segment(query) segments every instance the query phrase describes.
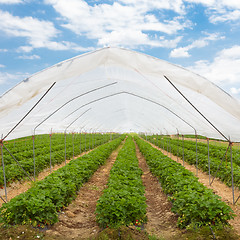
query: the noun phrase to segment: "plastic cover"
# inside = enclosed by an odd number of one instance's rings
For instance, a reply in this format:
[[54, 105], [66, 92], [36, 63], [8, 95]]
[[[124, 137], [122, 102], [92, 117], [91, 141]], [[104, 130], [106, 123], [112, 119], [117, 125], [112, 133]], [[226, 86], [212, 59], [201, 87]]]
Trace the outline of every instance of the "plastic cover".
[[[75, 57], [55, 65], [36, 74], [23, 81], [0, 97], [0, 134], [4, 137], [28, 112], [41, 98], [52, 85], [56, 82], [48, 92], [23, 121], [8, 135], [6, 139], [12, 139], [30, 135], [54, 132], [121, 132], [139, 132], [165, 134], [196, 134], [220, 139], [229, 138], [233, 141], [240, 141], [240, 106], [239, 102], [212, 83], [204, 78], [187, 70], [156, 58], [130, 50], [119, 48], [112, 48], [108, 47]], [[170, 80], [172, 84], [164, 77], [165, 76]], [[193, 106], [197, 107], [198, 113]], [[184, 97], [188, 98], [189, 102]]]

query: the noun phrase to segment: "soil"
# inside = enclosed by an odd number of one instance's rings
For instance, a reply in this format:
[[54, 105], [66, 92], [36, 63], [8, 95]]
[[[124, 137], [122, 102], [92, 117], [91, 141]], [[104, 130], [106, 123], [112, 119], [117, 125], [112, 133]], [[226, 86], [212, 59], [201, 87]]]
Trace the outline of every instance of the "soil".
[[[236, 215], [234, 219], [229, 221], [231, 222], [230, 223], [236, 231], [239, 236], [240, 236], [240, 198], [238, 201], [235, 205], [233, 205], [233, 201], [232, 188], [227, 186], [222, 182], [218, 179], [214, 179], [213, 183], [210, 187], [209, 180], [209, 175], [200, 170], [200, 169], [196, 170], [196, 167], [187, 163], [188, 162], [184, 162], [184, 167], [195, 174], [199, 179], [199, 181], [207, 187], [213, 190], [213, 192], [222, 198], [222, 201], [226, 202], [232, 209]], [[158, 149], [164, 154], [169, 157], [173, 160], [178, 162], [183, 165], [183, 161], [178, 158], [170, 153], [162, 149], [155, 146], [156, 145], [150, 144], [154, 147]], [[238, 196], [240, 196], [240, 190], [235, 188], [234, 193], [235, 191], [235, 201]], [[201, 159], [198, 160], [201, 161]]]
[[139, 166], [143, 171], [142, 180], [145, 187], [145, 194], [147, 206], [147, 216], [148, 220], [146, 225], [144, 226], [146, 230], [150, 235], [154, 235], [158, 237], [163, 237], [167, 239], [171, 239], [175, 236], [180, 234], [180, 230], [177, 227], [177, 216], [171, 212], [171, 203], [167, 200], [167, 196], [163, 192], [159, 183], [158, 179], [154, 176], [153, 176], [148, 167], [145, 159], [141, 153], [137, 145], [136, 146], [136, 154], [139, 160]]
[[[27, 191], [32, 185], [34, 183], [29, 180], [24, 180], [26, 181], [19, 181], [11, 183], [7, 188], [7, 199], [8, 201], [20, 194]], [[36, 181], [38, 181], [42, 180], [50, 174], [50, 168], [48, 168], [39, 173], [40, 174], [36, 177]], [[52, 172], [53, 172], [62, 167], [65, 166], [65, 160], [63, 163], [56, 165], [52, 166]], [[80, 155], [68, 160], [66, 160], [66, 163], [68, 163], [72, 160], [77, 158], [88, 153], [93, 150], [89, 150], [91, 151], [84, 152], [80, 154]], [[2, 196], [5, 201], [5, 191], [4, 189], [0, 189], [0, 196]], [[4, 202], [0, 197], [0, 208]]]
[[101, 231], [96, 221], [95, 212], [97, 201], [102, 194], [102, 192], [107, 186], [110, 171], [123, 144], [123, 142], [110, 156], [106, 163], [97, 170], [93, 175], [88, 182], [84, 184], [82, 188], [81, 188], [77, 197], [66, 209], [65, 211], [60, 214], [59, 218], [59, 222], [55, 224], [52, 228], [47, 231], [47, 235], [48, 234], [61, 237], [65, 237], [67, 239], [86, 239], [97, 234]]

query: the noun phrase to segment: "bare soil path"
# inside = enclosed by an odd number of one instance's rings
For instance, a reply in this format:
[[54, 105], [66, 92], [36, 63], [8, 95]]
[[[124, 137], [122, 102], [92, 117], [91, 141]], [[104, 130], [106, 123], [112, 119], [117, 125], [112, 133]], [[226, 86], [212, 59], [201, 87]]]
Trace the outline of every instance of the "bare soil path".
[[158, 237], [163, 237], [166, 239], [171, 239], [175, 236], [180, 234], [180, 230], [177, 227], [177, 216], [171, 212], [171, 203], [167, 200], [167, 196], [163, 192], [159, 183], [158, 179], [154, 176], [153, 176], [148, 167], [145, 159], [141, 153], [137, 145], [136, 146], [136, 153], [139, 160], [139, 166], [143, 171], [142, 180], [145, 187], [145, 194], [147, 206], [147, 215], [148, 221], [145, 227], [146, 231], [151, 235], [154, 235]]
[[[210, 187], [209, 182], [209, 175], [199, 169], [198, 168], [198, 172], [197, 176], [199, 179], [199, 181], [207, 187], [213, 190], [214, 193], [221, 197], [223, 201], [227, 203], [232, 209], [236, 215], [234, 219], [229, 221], [231, 222], [230, 223], [236, 231], [239, 236], [240, 236], [240, 200], [234, 205], [233, 206], [232, 188], [227, 186], [222, 182], [219, 179], [215, 179], [212, 185]], [[158, 149], [165, 155], [169, 157], [173, 160], [178, 162], [183, 165], [183, 161], [178, 158], [170, 153], [162, 149], [155, 146], [156, 145], [150, 144], [154, 147]], [[196, 176], [196, 167], [187, 163], [188, 162], [184, 162], [184, 167], [195, 174]], [[240, 190], [235, 188], [235, 200], [240, 194]], [[201, 159], [198, 160], [201, 161]]]
[[[10, 186], [7, 187], [7, 199], [8, 201], [20, 194], [27, 191], [32, 186], [32, 182], [30, 180], [26, 180], [24, 181], [20, 181], [11, 183]], [[48, 169], [45, 169], [41, 172], [39, 174], [36, 178], [36, 181], [38, 181], [42, 180], [50, 174], [50, 168], [46, 168]], [[53, 172], [62, 167], [65, 166], [65, 161], [60, 164], [52, 166], [52, 168], [51, 172]], [[68, 163], [72, 160], [84, 155], [88, 153], [93, 150], [89, 150], [91, 151], [84, 152], [80, 154], [80, 155], [68, 160], [66, 160], [66, 163]], [[4, 189], [0, 189], [0, 196], [2, 196], [5, 200], [5, 191]], [[4, 202], [0, 197], [0, 208]]]
[[54, 225], [50, 230], [47, 230], [47, 234], [53, 235], [57, 237], [64, 237], [67, 239], [87, 239], [95, 235], [101, 231], [96, 221], [95, 214], [94, 214], [96, 207], [97, 201], [102, 194], [102, 192], [106, 187], [108, 180], [110, 171], [115, 161], [119, 151], [123, 145], [123, 142], [110, 156], [106, 163], [97, 170], [90, 179], [89, 181], [82, 186], [76, 199], [67, 207], [65, 211], [60, 214], [59, 218], [59, 222]]

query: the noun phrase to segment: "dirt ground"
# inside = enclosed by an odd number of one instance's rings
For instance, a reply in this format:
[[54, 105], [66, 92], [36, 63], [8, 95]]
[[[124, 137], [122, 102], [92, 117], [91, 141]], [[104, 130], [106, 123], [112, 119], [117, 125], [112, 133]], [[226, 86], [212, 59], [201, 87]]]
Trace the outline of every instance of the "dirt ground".
[[[11, 183], [7, 188], [7, 199], [8, 201], [20, 194], [27, 191], [32, 185], [33, 181], [32, 183], [30, 180], [27, 180], [23, 181], [19, 181]], [[36, 181], [38, 181], [42, 180], [50, 174], [50, 168], [48, 168], [39, 173], [40, 174], [36, 177]], [[60, 164], [53, 166], [51, 171], [53, 172], [62, 167], [65, 166], [65, 161]], [[77, 156], [72, 159], [66, 160], [66, 163], [68, 163], [72, 160], [84, 155], [88, 153], [93, 150], [89, 150], [91, 151], [84, 152]], [[0, 196], [2, 196], [4, 199], [5, 201], [5, 191], [4, 189], [0, 189]], [[4, 202], [0, 197], [0, 207], [1, 207]]]
[[177, 216], [171, 212], [171, 203], [167, 200], [167, 196], [164, 194], [156, 177], [152, 175], [148, 167], [145, 159], [141, 153], [137, 145], [136, 146], [136, 153], [139, 160], [139, 166], [143, 171], [142, 180], [145, 187], [145, 194], [147, 206], [147, 215], [148, 221], [145, 227], [146, 231], [151, 235], [154, 235], [158, 237], [163, 237], [167, 239], [171, 239], [175, 236], [180, 234], [180, 230], [177, 227]]
[[[223, 201], [227, 203], [232, 209], [236, 215], [234, 219], [230, 221], [230, 225], [231, 224], [238, 234], [240, 237], [240, 198], [238, 201], [235, 205], [233, 205], [233, 201], [232, 188], [227, 186], [218, 179], [214, 179], [213, 183], [210, 187], [209, 182], [209, 175], [205, 173], [199, 169], [196, 171], [196, 167], [187, 163], [188, 162], [184, 162], [184, 167], [195, 174], [195, 176], [197, 171], [198, 172], [197, 176], [199, 179], [199, 181], [207, 187], [213, 190], [213, 192], [221, 197]], [[183, 166], [183, 161], [179, 159], [175, 156], [166, 151], [163, 150], [157, 147], [152, 144], [152, 146], [160, 150], [161, 150], [161, 152], [175, 161], [180, 162]], [[240, 190], [235, 188], [235, 201], [238, 196], [240, 196]], [[198, 160], [201, 161], [201, 159]]]
[[[110, 171], [123, 144], [121, 144], [110, 156], [106, 163], [97, 170], [93, 175], [88, 182], [84, 184], [82, 188], [81, 188], [77, 197], [66, 209], [65, 211], [60, 214], [59, 218], [59, 222], [55, 224], [52, 228], [47, 231], [47, 235], [48, 234], [61, 237], [65, 237], [67, 239], [86, 239], [97, 234], [101, 231], [96, 221], [94, 212], [95, 212], [97, 201], [106, 187], [108, 180]], [[71, 236], [71, 238], [68, 237]]]

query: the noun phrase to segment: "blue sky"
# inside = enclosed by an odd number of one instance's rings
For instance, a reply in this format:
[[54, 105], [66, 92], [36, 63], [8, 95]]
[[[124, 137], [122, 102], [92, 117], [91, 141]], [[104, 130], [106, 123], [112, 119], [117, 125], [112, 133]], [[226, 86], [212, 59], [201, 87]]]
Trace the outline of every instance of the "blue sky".
[[107, 0], [90, 0], [86, 1], [80, 0], [0, 0], [0, 95], [15, 85], [20, 81], [37, 72], [59, 62], [83, 53], [107, 46], [118, 46], [139, 51], [187, 68], [205, 77], [219, 86], [236, 98], [240, 99], [240, 1], [234, 0], [121, 0], [117, 1]]

